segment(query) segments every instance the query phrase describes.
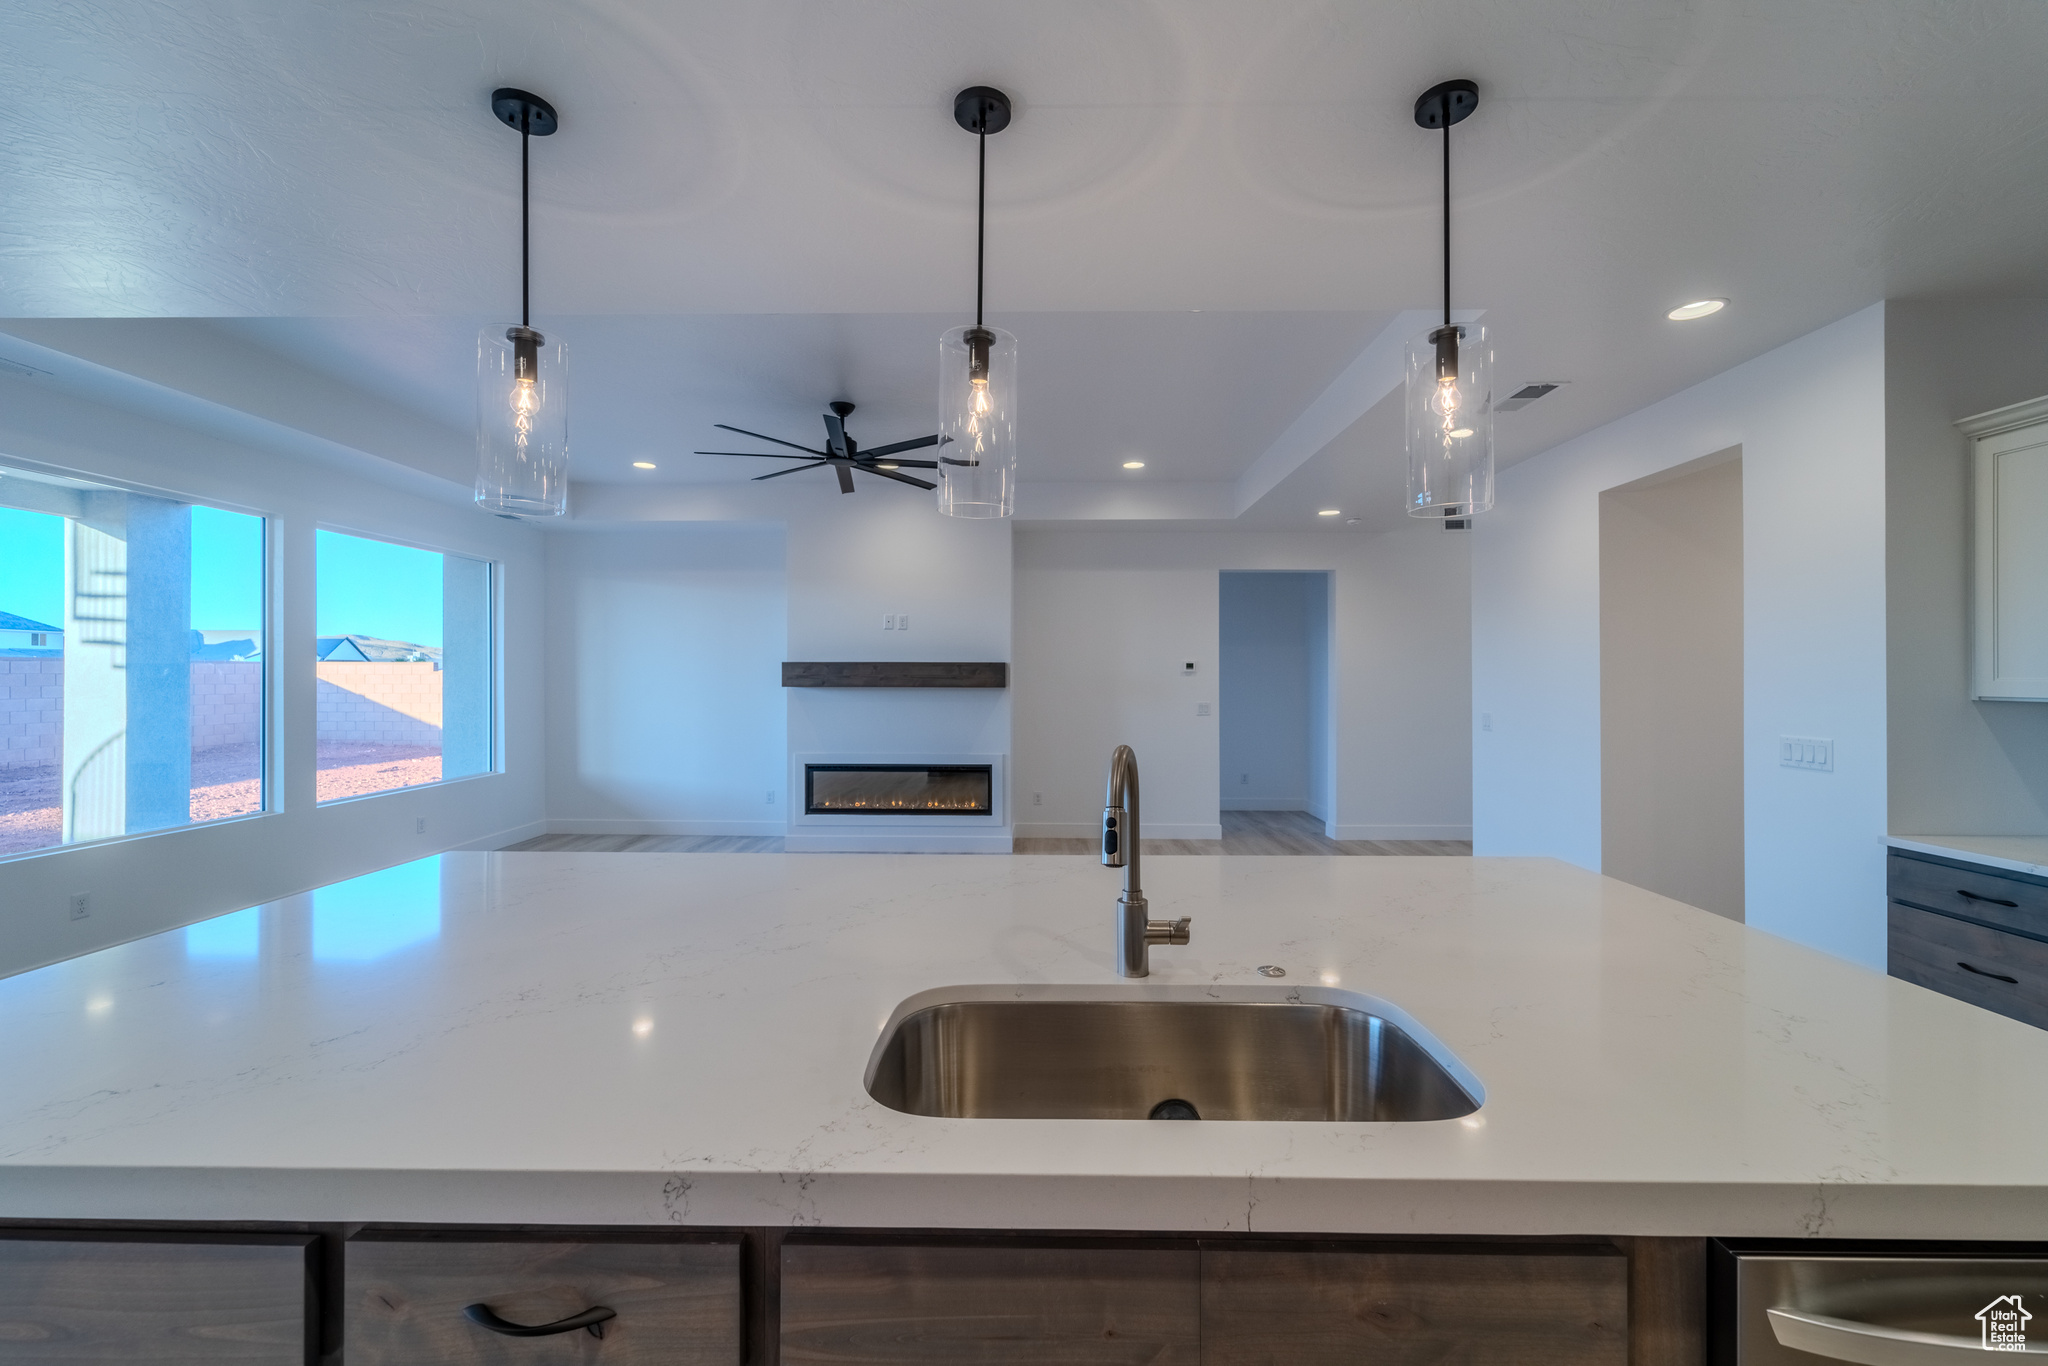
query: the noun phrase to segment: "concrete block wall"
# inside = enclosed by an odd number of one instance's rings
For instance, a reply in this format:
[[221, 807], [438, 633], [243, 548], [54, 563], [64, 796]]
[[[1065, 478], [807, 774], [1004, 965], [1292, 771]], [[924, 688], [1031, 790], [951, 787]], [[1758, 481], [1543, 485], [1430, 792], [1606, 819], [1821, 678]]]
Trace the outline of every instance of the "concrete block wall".
[[31, 767], [60, 764], [62, 755], [62, 714], [63, 658], [0, 658], [0, 767]]
[[431, 662], [336, 662], [318, 664], [318, 737], [325, 742], [419, 745], [440, 745], [441, 737], [443, 673]]
[[191, 664], [191, 747], [194, 753], [224, 746], [259, 743], [261, 739], [262, 705], [262, 664], [252, 661], [201, 661]]

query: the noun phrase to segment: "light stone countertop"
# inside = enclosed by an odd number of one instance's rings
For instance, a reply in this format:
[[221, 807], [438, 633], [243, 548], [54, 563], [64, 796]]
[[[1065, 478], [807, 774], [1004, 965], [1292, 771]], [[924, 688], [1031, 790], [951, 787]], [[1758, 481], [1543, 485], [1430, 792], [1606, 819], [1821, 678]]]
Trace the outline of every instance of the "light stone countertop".
[[2031, 836], [1904, 835], [1888, 837], [1887, 844], [1893, 848], [1920, 852], [2048, 878], [2048, 837]]
[[0, 1217], [1399, 1232], [2038, 1237], [2048, 1213], [2048, 1033], [1563, 864], [1539, 859], [1158, 857], [1144, 861], [1154, 915], [1194, 917], [1192, 946], [1154, 949], [1152, 987], [1272, 987], [1255, 966], [1282, 964], [1292, 984], [1369, 993], [1402, 1007], [1459, 1057], [1486, 1087], [1485, 1106], [1471, 1119], [1426, 1123], [1156, 1123], [930, 1119], [886, 1110], [860, 1084], [878, 1029], [906, 996], [954, 984], [1117, 984], [1108, 952], [1116, 874], [1080, 857], [452, 853], [0, 981]]

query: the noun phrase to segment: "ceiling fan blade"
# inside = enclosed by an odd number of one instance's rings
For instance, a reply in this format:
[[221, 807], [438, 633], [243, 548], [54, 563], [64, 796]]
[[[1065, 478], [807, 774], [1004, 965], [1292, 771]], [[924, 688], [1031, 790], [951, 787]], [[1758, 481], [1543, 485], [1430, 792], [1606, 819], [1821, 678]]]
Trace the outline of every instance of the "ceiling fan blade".
[[929, 490], [935, 489], [936, 485], [921, 479], [897, 473], [893, 470], [863, 467], [866, 472]]
[[[886, 457], [881, 463], [893, 467], [937, 469], [939, 465], [938, 461], [910, 460], [893, 457]], [[862, 460], [865, 464], [865, 455]]]
[[899, 442], [877, 448], [864, 448], [861, 454], [865, 457], [878, 457], [940, 444], [941, 439], [937, 434], [916, 439]]
[[755, 477], [752, 481], [757, 482], [782, 476], [787, 474], [818, 467], [830, 462], [821, 459], [770, 473], [766, 475]]
[[841, 458], [850, 458], [851, 454], [845, 432], [842, 418], [836, 414], [823, 414], [823, 419], [827, 432], [827, 446], [833, 456]]
[[838, 479], [841, 494], [853, 493], [855, 491], [850, 462], [835, 460], [830, 462]]
[[789, 460], [804, 460], [811, 457], [793, 455], [785, 456], [778, 453], [765, 453], [718, 451], [704, 451], [700, 450], [691, 453], [708, 455], [739, 456], [757, 458], [775, 458]]
[[799, 450], [820, 458], [826, 457], [827, 453], [762, 434], [735, 427], [728, 424], [719, 423], [713, 425], [718, 428], [746, 435]]

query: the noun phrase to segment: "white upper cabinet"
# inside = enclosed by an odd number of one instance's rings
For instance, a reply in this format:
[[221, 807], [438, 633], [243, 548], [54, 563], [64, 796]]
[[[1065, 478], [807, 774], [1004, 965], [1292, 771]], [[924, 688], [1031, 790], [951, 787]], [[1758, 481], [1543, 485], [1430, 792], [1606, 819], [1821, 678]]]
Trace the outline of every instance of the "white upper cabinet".
[[1957, 426], [1973, 440], [1974, 518], [1972, 697], [1979, 700], [2048, 701], [2048, 396], [1960, 421]]

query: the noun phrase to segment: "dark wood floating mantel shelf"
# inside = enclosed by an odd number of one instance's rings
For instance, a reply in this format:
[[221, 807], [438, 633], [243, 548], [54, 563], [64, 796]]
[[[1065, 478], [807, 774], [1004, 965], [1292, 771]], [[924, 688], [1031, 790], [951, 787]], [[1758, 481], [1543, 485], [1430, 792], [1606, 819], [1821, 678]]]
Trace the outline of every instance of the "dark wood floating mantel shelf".
[[1007, 663], [1001, 662], [784, 662], [782, 666], [782, 687], [839, 688], [1003, 688], [1007, 687]]

